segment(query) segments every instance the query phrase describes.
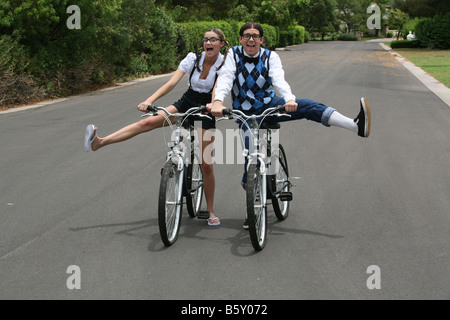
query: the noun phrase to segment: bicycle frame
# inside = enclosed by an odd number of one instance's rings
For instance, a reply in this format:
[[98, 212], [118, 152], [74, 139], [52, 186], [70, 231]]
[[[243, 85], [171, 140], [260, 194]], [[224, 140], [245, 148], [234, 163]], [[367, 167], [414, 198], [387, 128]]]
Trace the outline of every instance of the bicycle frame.
[[[252, 163], [255, 163], [259, 165], [261, 173], [266, 175], [271, 165], [271, 142], [272, 138], [271, 133], [271, 129], [267, 129], [267, 137], [262, 141], [261, 141], [260, 136], [261, 125], [262, 125], [266, 117], [271, 116], [277, 116], [275, 117], [285, 116], [289, 117], [291, 115], [279, 113], [285, 109], [282, 105], [277, 107], [269, 108], [259, 115], [247, 115], [239, 110], [224, 110], [224, 115], [228, 115], [230, 119], [236, 116], [247, 128], [247, 130], [250, 134], [251, 144], [247, 150], [245, 146], [244, 138], [241, 133], [241, 140], [244, 147], [244, 156], [248, 158], [247, 170]], [[263, 142], [267, 142], [267, 153], [264, 153], [261, 149], [261, 142]], [[250, 126], [247, 121], [252, 121]], [[263, 119], [258, 123], [257, 119]], [[249, 153], [249, 149], [253, 152]]]
[[[184, 113], [171, 113], [165, 108], [157, 106], [150, 106], [146, 109], [154, 113], [149, 113], [140, 117], [144, 118], [150, 116], [158, 115], [162, 115], [168, 123], [172, 123], [169, 117], [174, 117], [176, 120], [175, 124], [175, 128], [172, 134], [173, 139], [167, 143], [167, 147], [170, 149], [167, 154], [166, 158], [166, 162], [171, 159], [177, 164], [179, 171], [183, 170], [184, 166], [192, 160], [189, 157], [189, 152], [184, 152], [182, 148], [181, 143], [185, 137], [183, 134], [183, 125], [187, 120], [189, 116], [196, 115], [202, 117], [206, 117], [212, 119], [208, 116], [201, 113], [207, 110], [204, 106], [191, 108]], [[186, 135], [186, 140], [187, 138], [189, 149], [191, 145], [192, 133], [193, 128], [189, 128], [189, 134]], [[157, 113], [158, 110], [163, 111], [163, 113]]]

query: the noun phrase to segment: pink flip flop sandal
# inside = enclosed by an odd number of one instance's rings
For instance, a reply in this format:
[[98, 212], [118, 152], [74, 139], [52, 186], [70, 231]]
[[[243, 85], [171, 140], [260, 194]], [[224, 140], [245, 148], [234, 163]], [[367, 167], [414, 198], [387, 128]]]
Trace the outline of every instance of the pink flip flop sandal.
[[220, 225], [220, 221], [218, 217], [213, 217], [215, 218], [208, 218], [208, 225], [211, 226], [216, 226]]

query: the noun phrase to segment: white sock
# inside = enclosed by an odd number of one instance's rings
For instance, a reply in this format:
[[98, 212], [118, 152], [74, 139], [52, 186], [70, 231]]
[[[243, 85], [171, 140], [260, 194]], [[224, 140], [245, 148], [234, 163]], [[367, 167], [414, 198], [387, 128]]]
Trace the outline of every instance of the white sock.
[[347, 129], [352, 131], [356, 133], [358, 132], [358, 127], [354, 120], [343, 115], [336, 111], [334, 111], [331, 115], [327, 123], [331, 126], [335, 126]]

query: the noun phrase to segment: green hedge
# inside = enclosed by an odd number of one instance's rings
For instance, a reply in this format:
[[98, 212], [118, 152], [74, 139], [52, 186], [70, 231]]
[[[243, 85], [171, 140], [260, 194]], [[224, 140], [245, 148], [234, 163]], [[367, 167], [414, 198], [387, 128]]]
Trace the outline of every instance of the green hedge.
[[276, 27], [266, 24], [260, 24], [263, 28], [264, 32], [264, 38], [265, 40], [264, 47], [273, 50], [277, 47], [279, 42], [280, 34], [278, 27]]
[[[200, 47], [204, 32], [211, 28], [220, 28], [225, 34], [231, 46], [239, 45], [239, 30], [246, 22], [234, 21], [206, 21], [183, 23], [176, 23], [166, 10], [157, 7], [154, 0], [125, 0], [103, 1], [81, 0], [75, 1], [81, 10], [81, 29], [68, 29], [66, 23], [68, 16], [66, 9], [71, 2], [67, 0], [23, 0], [0, 2], [0, 105], [26, 103], [39, 99], [47, 99], [76, 93], [86, 89], [110, 83], [117, 80], [173, 71], [188, 52], [196, 52]], [[273, 49], [280, 46], [283, 34], [277, 27], [262, 23], [266, 48]], [[304, 27], [296, 26], [287, 31], [292, 37], [289, 44], [304, 43], [305, 33]]]
[[[305, 41], [306, 32], [304, 27], [302, 26], [296, 26], [290, 28], [286, 31], [281, 31], [280, 34], [279, 46], [284, 47], [292, 45], [296, 45], [304, 43]], [[306, 42], [309, 41], [309, 38], [306, 38]]]
[[221, 29], [224, 33], [231, 47], [239, 43], [238, 39], [239, 35], [236, 31], [231, 24], [225, 21], [200, 21], [202, 22], [197, 22], [177, 23], [177, 29], [178, 37], [177, 44], [179, 45], [178, 50], [179, 56], [183, 56], [190, 52], [197, 52], [201, 46], [201, 40], [204, 36], [206, 30], [213, 28], [217, 28]]
[[356, 35], [354, 34], [341, 34], [338, 36], [338, 40], [343, 41], [358, 41], [358, 39]]
[[395, 40], [391, 42], [391, 48], [395, 49], [398, 48], [419, 48], [420, 46], [420, 41], [418, 40], [411, 40], [413, 41], [407, 40]]
[[[200, 40], [204, 35], [205, 31], [213, 27], [221, 29], [225, 34], [231, 48], [232, 46], [240, 45], [239, 38], [239, 30], [246, 22], [233, 21], [229, 22], [223, 21], [202, 21], [200, 22], [196, 22], [180, 23], [176, 24], [177, 41], [176, 42], [178, 49], [178, 56], [181, 57], [185, 55], [189, 52], [196, 52], [201, 46]], [[281, 33], [278, 28], [267, 24], [261, 24], [264, 31], [264, 37], [265, 41], [264, 46], [269, 49], [274, 49], [280, 45]], [[293, 44], [299, 44], [304, 42], [305, 31], [304, 27], [298, 26], [291, 31], [293, 34]]]
[[450, 49], [450, 12], [445, 15], [439, 15], [432, 18], [424, 18], [419, 21], [416, 26], [416, 36], [420, 41], [423, 45], [433, 49]]

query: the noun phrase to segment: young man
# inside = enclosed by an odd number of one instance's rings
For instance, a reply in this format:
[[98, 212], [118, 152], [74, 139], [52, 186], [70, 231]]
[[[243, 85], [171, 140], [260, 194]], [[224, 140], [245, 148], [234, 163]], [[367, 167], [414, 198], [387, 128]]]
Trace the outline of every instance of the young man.
[[[345, 117], [334, 109], [323, 104], [309, 99], [298, 99], [292, 94], [291, 89], [284, 76], [284, 72], [279, 55], [275, 52], [261, 48], [264, 41], [263, 34], [263, 29], [258, 23], [248, 23], [240, 28], [240, 40], [241, 46], [237, 46], [230, 49], [221, 73], [218, 78], [214, 99], [211, 111], [214, 116], [220, 117], [224, 108], [223, 102], [231, 90], [233, 107], [249, 114], [259, 114], [268, 108], [280, 105], [284, 105], [291, 118], [283, 117], [276, 120], [280, 122], [296, 120], [305, 118], [322, 124], [326, 126], [338, 126], [352, 131], [363, 137], [368, 137], [370, 133], [371, 121], [370, 108], [365, 98], [360, 99], [360, 111], [355, 119]], [[278, 91], [281, 97], [276, 96], [274, 89]], [[245, 175], [244, 173], [243, 186], [245, 183]]]

